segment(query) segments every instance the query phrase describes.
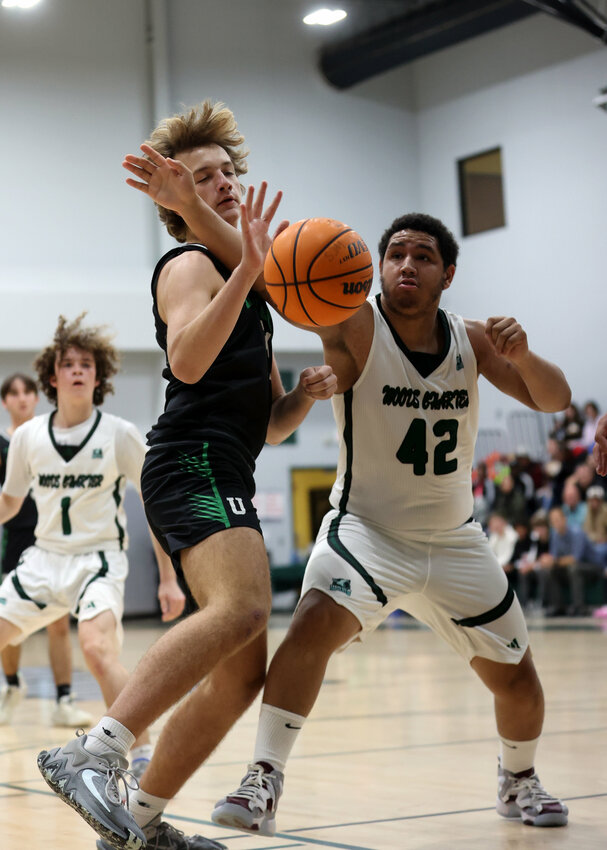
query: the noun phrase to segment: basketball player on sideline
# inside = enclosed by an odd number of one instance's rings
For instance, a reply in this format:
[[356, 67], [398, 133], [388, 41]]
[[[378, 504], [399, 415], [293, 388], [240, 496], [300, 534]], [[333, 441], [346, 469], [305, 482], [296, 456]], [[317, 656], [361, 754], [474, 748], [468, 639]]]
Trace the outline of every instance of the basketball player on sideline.
[[[50, 660], [56, 687], [56, 702], [51, 715], [53, 726], [88, 726], [93, 718], [75, 704], [71, 692], [72, 664], [72, 654], [69, 630], [69, 614], [47, 625]], [[38, 400], [38, 393], [35, 381], [29, 375], [15, 373], [4, 380], [0, 388], [0, 398], [10, 417], [10, 424], [4, 434], [0, 434], [0, 484], [4, 484], [6, 473], [6, 460], [11, 436], [19, 426], [33, 417]], [[17, 515], [3, 526], [0, 565], [0, 574], [4, 577], [16, 567], [24, 550], [35, 543], [34, 531], [37, 520], [36, 505], [29, 494]], [[1, 651], [2, 666], [6, 680], [6, 686], [0, 693], [0, 725], [9, 724], [17, 707], [25, 695], [27, 688], [19, 672], [22, 647], [9, 645]]]
[[[266, 441], [277, 444], [294, 431], [316, 400], [330, 398], [337, 382], [329, 366], [304, 369], [296, 388], [285, 395], [271, 348], [272, 322], [266, 303], [253, 291], [270, 244], [268, 229], [280, 200], [279, 194], [263, 213], [265, 183], [256, 197], [251, 187], [242, 205], [239, 176], [246, 171], [244, 143], [230, 110], [208, 103], [162, 122], [152, 134], [151, 145], [176, 158], [195, 175], [194, 201], [229, 245], [242, 246], [242, 257], [231, 274], [215, 255], [199, 243], [180, 215], [160, 207], [160, 215], [170, 233], [182, 244], [162, 256], [154, 272], [152, 287], [157, 339], [168, 360], [164, 375], [168, 381], [165, 410], [147, 437], [150, 445], [142, 475], [142, 492], [151, 527], [182, 571], [200, 610], [172, 628], [146, 654], [106, 715], [90, 733], [61, 748], [39, 754], [39, 766], [49, 785], [93, 826], [103, 839], [97, 846], [136, 849], [146, 844], [173, 850], [198, 850], [223, 846], [199, 836], [187, 837], [160, 819], [166, 804], [207, 757], [259, 692], [266, 669], [266, 625], [271, 606], [270, 567], [253, 503], [255, 459]], [[121, 806], [116, 776], [128, 765], [125, 757], [133, 738], [185, 695], [164, 727], [150, 765], [126, 809]], [[241, 218], [242, 244], [236, 228]]]
[[[53, 342], [42, 351], [34, 364], [42, 391], [58, 409], [25, 422], [13, 433], [8, 451], [6, 477], [0, 500], [0, 523], [4, 523], [17, 514], [31, 489], [38, 511], [34, 545], [25, 550], [16, 568], [0, 585], [0, 648], [23, 641], [27, 636], [71, 612], [78, 620], [78, 634], [85, 661], [99, 683], [105, 702], [111, 703], [129, 675], [119, 662], [124, 585], [128, 566], [125, 549], [127, 544], [123, 498], [127, 478], [138, 488], [146, 446], [134, 425], [97, 409], [112, 388], [110, 380], [117, 370], [118, 354], [100, 328], [83, 327], [81, 317], [70, 323], [60, 316]], [[180, 615], [185, 599], [177, 584], [171, 563], [156, 542], [160, 576], [159, 597], [165, 621]], [[132, 753], [133, 762], [140, 757], [145, 765], [151, 754], [148, 733], [144, 733]]]
[[[529, 350], [526, 333], [515, 319], [495, 316], [484, 322], [465, 320], [440, 308], [441, 293], [452, 284], [459, 248], [445, 225], [428, 215], [414, 214], [395, 219], [379, 243], [382, 291], [342, 325], [314, 330], [321, 336], [326, 362], [337, 374], [338, 388], [332, 402], [341, 438], [337, 479], [331, 495], [332, 511], [326, 516], [307, 566], [300, 601], [287, 636], [273, 658], [267, 676], [253, 761], [239, 789], [216, 804], [213, 821], [267, 835], [275, 834], [275, 814], [288, 754], [316, 699], [330, 655], [372, 631], [395, 609], [404, 609], [439, 633], [469, 664], [493, 694], [500, 744], [497, 813], [536, 826], [561, 826], [567, 824], [568, 807], [544, 790], [533, 767], [544, 715], [543, 692], [531, 657], [525, 620], [479, 524], [472, 521], [471, 473], [478, 421], [478, 374], [532, 409], [554, 413], [570, 403], [570, 388], [561, 370]], [[124, 165], [140, 179], [129, 184], [185, 214], [191, 230], [215, 250], [221, 246], [207, 216], [193, 201], [193, 178], [181, 165], [143, 148], [152, 163], [131, 155]], [[238, 252], [230, 258], [225, 241], [223, 260], [229, 267], [238, 261]]]

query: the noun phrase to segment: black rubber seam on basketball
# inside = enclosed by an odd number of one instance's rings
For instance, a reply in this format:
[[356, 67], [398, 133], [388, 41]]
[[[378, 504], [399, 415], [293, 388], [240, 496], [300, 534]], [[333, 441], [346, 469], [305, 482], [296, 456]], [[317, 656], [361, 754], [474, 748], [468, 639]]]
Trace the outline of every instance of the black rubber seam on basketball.
[[[298, 300], [303, 311], [311, 323], [318, 326], [318, 324], [309, 313], [304, 304], [299, 291], [299, 283], [297, 280], [297, 273], [296, 269], [297, 265], [297, 246], [299, 241], [299, 237], [303, 228], [309, 219], [303, 221], [297, 233], [294, 244], [292, 258], [293, 256], [293, 276]], [[286, 293], [289, 291], [285, 289], [285, 305], [286, 303]]]
[[476, 616], [458, 620], [451, 618], [456, 625], [464, 627], [472, 627], [484, 625], [490, 622], [497, 620], [507, 612], [511, 606], [514, 600], [514, 590], [509, 586], [505, 596], [498, 605], [484, 613]]
[[[287, 285], [286, 284], [284, 273], [274, 253], [273, 242], [272, 243], [270, 249], [272, 257], [278, 269], [283, 280], [283, 284]], [[284, 293], [284, 301], [281, 309], [283, 312], [286, 306], [287, 295], [287, 291], [285, 288]]]
[[310, 271], [312, 267], [316, 261], [328, 247], [334, 243], [338, 239], [343, 235], [350, 232], [354, 232], [352, 228], [347, 227], [347, 228], [340, 232], [327, 242], [317, 253], [312, 259], [309, 264], [306, 279], [308, 283], [310, 280]]
[[387, 604], [388, 600], [382, 590], [363, 566], [342, 543], [338, 535], [338, 530], [343, 514], [340, 513], [331, 523], [327, 539], [330, 547], [341, 557], [355, 569], [372, 590], [378, 601], [384, 606]]
[[[303, 283], [310, 284], [327, 281], [343, 277], [345, 273], [343, 271], [337, 274], [324, 277], [312, 278], [308, 278], [304, 281], [300, 281]], [[373, 263], [368, 263], [363, 266], [350, 270], [347, 274], [356, 274], [362, 271], [373, 268]], [[297, 281], [292, 282], [284, 281], [284, 286], [296, 285]], [[278, 286], [282, 284], [274, 284], [270, 283], [270, 286]]]

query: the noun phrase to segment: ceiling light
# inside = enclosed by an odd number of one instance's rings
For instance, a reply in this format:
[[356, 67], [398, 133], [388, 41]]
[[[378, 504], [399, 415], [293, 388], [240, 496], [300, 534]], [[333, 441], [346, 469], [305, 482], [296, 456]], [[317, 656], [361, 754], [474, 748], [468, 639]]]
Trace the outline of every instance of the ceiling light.
[[323, 8], [309, 14], [303, 18], [303, 22], [308, 25], [318, 25], [327, 26], [344, 19], [347, 15], [346, 11], [339, 9], [332, 9]]
[[38, 4], [41, 0], [2, 0], [1, 5], [4, 7], [10, 8], [13, 7], [25, 9], [30, 8]]

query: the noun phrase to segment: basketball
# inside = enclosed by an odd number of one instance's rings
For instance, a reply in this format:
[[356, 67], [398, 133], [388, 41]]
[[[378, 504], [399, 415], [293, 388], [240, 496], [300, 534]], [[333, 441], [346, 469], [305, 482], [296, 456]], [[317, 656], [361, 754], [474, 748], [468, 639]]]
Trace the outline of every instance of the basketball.
[[293, 223], [274, 239], [266, 258], [264, 272], [267, 289], [279, 312], [286, 318], [294, 323], [311, 327], [335, 325], [352, 316], [366, 300], [372, 286], [373, 270], [371, 254], [359, 234], [345, 224], [329, 218], [310, 218]]

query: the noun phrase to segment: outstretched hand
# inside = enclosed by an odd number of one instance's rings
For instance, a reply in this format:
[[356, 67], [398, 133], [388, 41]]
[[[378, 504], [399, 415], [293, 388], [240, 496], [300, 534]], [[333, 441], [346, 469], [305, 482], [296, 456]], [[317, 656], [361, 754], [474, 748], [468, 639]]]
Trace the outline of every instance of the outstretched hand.
[[163, 156], [147, 144], [142, 144], [141, 149], [146, 156], [142, 157], [128, 154], [121, 165], [139, 179], [127, 178], [126, 182], [130, 186], [141, 191], [162, 207], [181, 213], [184, 209], [196, 202], [197, 197], [194, 180], [191, 170], [178, 160]]
[[263, 208], [267, 187], [267, 182], [263, 180], [256, 195], [254, 187], [249, 185], [247, 192], [245, 202], [240, 205], [241, 215], [240, 219], [242, 238], [242, 256], [240, 267], [250, 272], [256, 277], [262, 272], [265, 258], [273, 239], [289, 224], [283, 220], [272, 237], [268, 234], [270, 225], [282, 198], [282, 194], [280, 190], [265, 210]]
[[500, 317], [492, 317], [486, 320], [485, 334], [495, 349], [497, 354], [514, 363], [520, 360], [528, 354], [529, 350], [526, 332], [514, 318]]

